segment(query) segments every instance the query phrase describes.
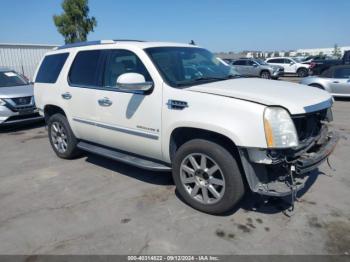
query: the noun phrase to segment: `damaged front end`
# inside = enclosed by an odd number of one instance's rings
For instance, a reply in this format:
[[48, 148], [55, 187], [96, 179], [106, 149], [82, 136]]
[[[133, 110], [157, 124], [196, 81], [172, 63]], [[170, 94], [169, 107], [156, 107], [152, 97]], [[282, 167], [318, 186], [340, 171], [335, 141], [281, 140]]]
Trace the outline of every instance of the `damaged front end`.
[[293, 121], [298, 135], [299, 145], [296, 147], [281, 149], [239, 148], [243, 168], [247, 178], [248, 183], [252, 191], [264, 195], [281, 197], [291, 195], [295, 197], [297, 192], [303, 188], [310, 172], [314, 170], [327, 159], [334, 149], [338, 140], [338, 136], [335, 132], [329, 131], [328, 124], [332, 119], [331, 109], [326, 109], [302, 115], [292, 116]]

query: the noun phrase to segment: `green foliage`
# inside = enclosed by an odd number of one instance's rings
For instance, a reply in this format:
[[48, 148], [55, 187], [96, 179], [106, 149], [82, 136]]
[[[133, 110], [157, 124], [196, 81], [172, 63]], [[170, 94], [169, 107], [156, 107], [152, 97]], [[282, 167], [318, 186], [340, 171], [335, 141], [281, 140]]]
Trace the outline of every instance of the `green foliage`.
[[341, 51], [337, 44], [334, 45], [333, 55], [339, 58], [341, 57]]
[[86, 41], [88, 33], [95, 30], [94, 29], [97, 25], [96, 17], [89, 17], [88, 15], [89, 13], [88, 0], [63, 0], [62, 7], [65, 12], [60, 15], [54, 15], [53, 19], [58, 31], [65, 39], [65, 43], [73, 43], [77, 42]]

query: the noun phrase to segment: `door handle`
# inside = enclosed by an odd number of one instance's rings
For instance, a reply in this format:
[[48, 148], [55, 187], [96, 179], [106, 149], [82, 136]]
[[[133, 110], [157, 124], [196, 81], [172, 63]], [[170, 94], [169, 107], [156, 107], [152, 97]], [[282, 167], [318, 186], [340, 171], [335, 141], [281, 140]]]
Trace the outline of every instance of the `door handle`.
[[68, 100], [72, 98], [72, 95], [68, 92], [61, 94], [62, 98]]
[[339, 83], [339, 81], [333, 81], [333, 83]]
[[112, 105], [112, 101], [105, 97], [106, 98], [99, 99], [98, 102], [100, 106], [104, 106], [105, 107], [110, 106]]

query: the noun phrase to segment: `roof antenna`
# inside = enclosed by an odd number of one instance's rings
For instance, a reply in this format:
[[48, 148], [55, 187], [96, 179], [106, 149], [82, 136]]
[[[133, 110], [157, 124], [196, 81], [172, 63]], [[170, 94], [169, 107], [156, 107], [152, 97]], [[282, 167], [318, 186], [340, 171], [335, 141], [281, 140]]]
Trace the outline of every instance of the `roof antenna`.
[[189, 44], [191, 45], [195, 45], [197, 44], [193, 41], [195, 40], [191, 40]]

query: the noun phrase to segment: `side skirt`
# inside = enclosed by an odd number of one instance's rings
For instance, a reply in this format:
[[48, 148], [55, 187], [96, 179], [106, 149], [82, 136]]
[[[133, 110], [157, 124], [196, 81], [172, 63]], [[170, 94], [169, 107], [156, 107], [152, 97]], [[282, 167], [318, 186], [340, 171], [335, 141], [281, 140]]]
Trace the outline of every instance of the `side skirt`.
[[128, 164], [144, 169], [148, 170], [157, 171], [171, 171], [171, 167], [163, 163], [158, 162], [154, 161], [131, 154], [113, 149], [108, 148], [98, 145], [83, 141], [78, 143], [77, 147], [82, 150], [109, 158], [115, 160]]

